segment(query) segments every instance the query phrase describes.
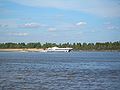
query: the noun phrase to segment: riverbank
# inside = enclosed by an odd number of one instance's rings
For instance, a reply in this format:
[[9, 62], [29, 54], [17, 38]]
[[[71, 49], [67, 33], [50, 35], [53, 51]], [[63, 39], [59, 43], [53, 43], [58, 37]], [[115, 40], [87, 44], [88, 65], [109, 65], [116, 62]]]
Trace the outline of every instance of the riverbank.
[[[41, 49], [34, 48], [30, 48], [28, 49], [0, 49], [0, 52], [46, 52], [46, 50], [45, 50], [41, 48]], [[75, 51], [80, 52], [120, 52], [120, 50], [71, 50], [73, 51], [77, 52]]]
[[84, 52], [120, 52], [120, 50], [74, 50], [72, 51]]
[[40, 49], [33, 48], [29, 49], [0, 49], [0, 52], [17, 52], [15, 51], [20, 52], [45, 52], [45, 50], [44, 49]]

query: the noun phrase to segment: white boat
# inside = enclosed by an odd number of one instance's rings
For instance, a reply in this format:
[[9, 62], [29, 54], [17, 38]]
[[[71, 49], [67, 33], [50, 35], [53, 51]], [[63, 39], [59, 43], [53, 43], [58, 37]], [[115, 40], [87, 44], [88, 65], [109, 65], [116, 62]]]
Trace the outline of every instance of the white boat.
[[69, 52], [73, 49], [71, 48], [64, 48], [52, 47], [53, 48], [49, 48], [48, 47], [47, 52], [57, 52], [55, 51], [60, 52]]

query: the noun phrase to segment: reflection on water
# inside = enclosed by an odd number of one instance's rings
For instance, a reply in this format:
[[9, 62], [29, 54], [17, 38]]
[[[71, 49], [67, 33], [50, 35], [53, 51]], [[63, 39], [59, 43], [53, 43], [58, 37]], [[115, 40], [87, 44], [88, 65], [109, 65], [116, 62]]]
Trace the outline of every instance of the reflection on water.
[[120, 90], [120, 53], [106, 52], [98, 52], [100, 53], [94, 52], [84, 52], [60, 53], [27, 53], [13, 52], [15, 53], [9, 52], [1, 52], [0, 55], [0, 90], [62, 90], [112, 90]]

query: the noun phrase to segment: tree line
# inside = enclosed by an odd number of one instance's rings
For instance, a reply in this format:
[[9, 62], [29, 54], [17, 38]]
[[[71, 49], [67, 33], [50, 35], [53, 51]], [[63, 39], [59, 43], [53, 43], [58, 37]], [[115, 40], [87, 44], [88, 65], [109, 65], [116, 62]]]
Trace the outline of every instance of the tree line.
[[41, 48], [45, 49], [51, 47], [58, 47], [62, 48], [69, 47], [73, 48], [75, 50], [119, 50], [120, 52], [120, 41], [115, 41], [117, 42], [109, 42], [99, 43], [101, 42], [93, 43], [58, 43], [60, 44], [52, 43], [47, 43], [41, 44], [40, 42], [34, 43], [0, 43], [0, 48], [3, 49], [15, 49], [18, 48], [16, 49], [20, 48], [24, 48], [22, 49], [27, 48], [39, 48], [37, 49]]

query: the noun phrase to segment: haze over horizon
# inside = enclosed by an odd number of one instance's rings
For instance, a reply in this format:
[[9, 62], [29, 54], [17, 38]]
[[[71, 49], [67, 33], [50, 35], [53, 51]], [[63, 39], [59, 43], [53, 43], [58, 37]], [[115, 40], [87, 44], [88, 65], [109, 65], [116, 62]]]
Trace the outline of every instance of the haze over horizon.
[[41, 43], [50, 42], [54, 42], [58, 43], [71, 42], [69, 43], [78, 42], [107, 42], [111, 41], [112, 42], [116, 41], [120, 41], [120, 0], [0, 0], [0, 42], [43, 42]]

